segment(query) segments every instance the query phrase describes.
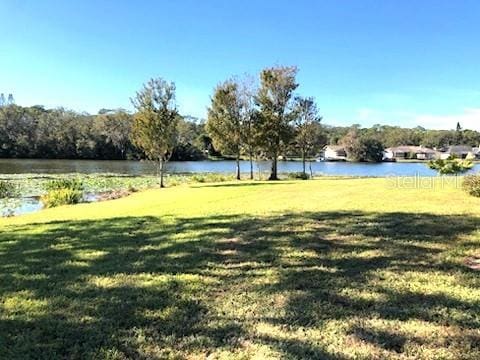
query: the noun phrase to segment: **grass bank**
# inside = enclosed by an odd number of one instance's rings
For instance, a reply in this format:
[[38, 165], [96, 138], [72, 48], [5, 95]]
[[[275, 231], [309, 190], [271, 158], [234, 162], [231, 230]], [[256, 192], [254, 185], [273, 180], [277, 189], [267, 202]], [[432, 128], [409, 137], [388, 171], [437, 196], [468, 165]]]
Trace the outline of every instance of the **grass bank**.
[[386, 179], [325, 179], [311, 181], [253, 182], [183, 185], [162, 190], [147, 190], [119, 200], [49, 209], [30, 215], [0, 220], [0, 353], [7, 359], [96, 358], [192, 358], [373, 359], [478, 359], [480, 355], [480, 274], [465, 265], [465, 258], [477, 256], [480, 243], [480, 200], [466, 195], [453, 182], [443, 183], [437, 179], [424, 184]]

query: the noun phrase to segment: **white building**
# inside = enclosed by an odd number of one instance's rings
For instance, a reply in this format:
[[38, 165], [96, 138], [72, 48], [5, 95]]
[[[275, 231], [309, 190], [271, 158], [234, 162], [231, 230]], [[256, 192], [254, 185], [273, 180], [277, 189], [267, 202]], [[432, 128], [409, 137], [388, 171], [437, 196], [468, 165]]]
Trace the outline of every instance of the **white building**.
[[347, 159], [347, 155], [345, 150], [343, 146], [337, 145], [328, 145], [323, 148], [324, 155], [324, 159], [327, 161], [346, 161]]
[[437, 153], [435, 150], [421, 146], [399, 146], [397, 147], [391, 147], [384, 150], [384, 160], [389, 161], [400, 159], [409, 159], [426, 160], [430, 160], [435, 158]]

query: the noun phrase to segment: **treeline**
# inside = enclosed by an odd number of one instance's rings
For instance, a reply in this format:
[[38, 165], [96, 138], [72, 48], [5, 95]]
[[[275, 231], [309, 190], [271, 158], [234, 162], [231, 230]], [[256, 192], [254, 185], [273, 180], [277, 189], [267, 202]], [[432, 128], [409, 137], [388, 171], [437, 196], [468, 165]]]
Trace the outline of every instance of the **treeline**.
[[[480, 132], [461, 128], [459, 123], [454, 130], [430, 130], [420, 127], [412, 128], [384, 125], [375, 125], [369, 128], [363, 128], [359, 125], [343, 127], [320, 124], [321, 117], [313, 98], [302, 97], [295, 93], [298, 85], [295, 79], [297, 70], [293, 67], [277, 67], [263, 70], [259, 77], [259, 84], [246, 78], [228, 80], [218, 85], [214, 90], [206, 121], [188, 116], [178, 116], [175, 145], [169, 160], [201, 160], [212, 156], [219, 157], [262, 159], [293, 158], [297, 157], [310, 158], [316, 156], [325, 144], [341, 144], [358, 156], [352, 157], [362, 161], [377, 161], [380, 149], [402, 145], [419, 145], [440, 149], [453, 145], [479, 146], [480, 142]], [[13, 97], [9, 96], [8, 101], [4, 99], [0, 102], [0, 158], [55, 158], [78, 159], [138, 159], [146, 157], [145, 151], [134, 145], [132, 141], [132, 128], [135, 115], [122, 109], [113, 110], [103, 109], [94, 115], [62, 109], [46, 109], [42, 106], [22, 107], [13, 103]]]
[[457, 123], [455, 130], [430, 130], [419, 126], [414, 128], [404, 128], [396, 126], [386, 125], [375, 125], [369, 128], [362, 128], [357, 124], [347, 127], [324, 126], [325, 135], [328, 139], [329, 144], [340, 144], [342, 140], [349, 132], [353, 131], [357, 132], [359, 136], [376, 139], [382, 143], [385, 148], [406, 145], [422, 146], [439, 149], [447, 147], [451, 145], [459, 145], [478, 146], [480, 143], [480, 132], [473, 130], [461, 128], [461, 124]]
[[[46, 109], [42, 106], [24, 107], [13, 104], [0, 106], [0, 158], [100, 159], [138, 159], [144, 157], [143, 151], [132, 144], [131, 135], [133, 115], [125, 110], [100, 110], [98, 114], [94, 115], [62, 109]], [[203, 122], [195, 118], [186, 116], [179, 119], [178, 132], [178, 139], [172, 159], [179, 160], [197, 160], [205, 158], [207, 154], [219, 155], [212, 146], [211, 140], [205, 131], [205, 126]]]

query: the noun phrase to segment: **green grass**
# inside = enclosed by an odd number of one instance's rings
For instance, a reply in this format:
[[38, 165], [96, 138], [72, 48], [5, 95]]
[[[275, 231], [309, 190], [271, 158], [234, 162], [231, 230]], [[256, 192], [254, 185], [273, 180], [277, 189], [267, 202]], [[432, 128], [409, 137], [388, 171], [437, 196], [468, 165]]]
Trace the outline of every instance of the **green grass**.
[[465, 266], [465, 258], [478, 255], [480, 240], [480, 199], [467, 196], [456, 184], [444, 184], [438, 179], [421, 189], [406, 183], [401, 189], [388, 179], [325, 179], [321, 180], [183, 185], [161, 190], [147, 190], [119, 200], [54, 208], [26, 216], [0, 219], [0, 357], [8, 359], [160, 359], [169, 358], [206, 359], [480, 359], [480, 273]]

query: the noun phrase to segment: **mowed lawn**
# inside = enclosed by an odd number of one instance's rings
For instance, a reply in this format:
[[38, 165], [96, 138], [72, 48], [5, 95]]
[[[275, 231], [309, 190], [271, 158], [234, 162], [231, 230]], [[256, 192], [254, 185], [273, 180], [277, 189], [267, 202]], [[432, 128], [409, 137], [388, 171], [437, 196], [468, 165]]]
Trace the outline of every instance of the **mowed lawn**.
[[453, 183], [434, 182], [398, 184], [388, 179], [324, 179], [310, 181], [248, 182], [193, 185], [141, 192], [120, 200], [55, 208], [27, 216], [0, 220], [0, 359], [251, 359], [480, 359], [480, 273], [466, 265], [471, 257], [480, 256], [480, 200], [466, 195]]

